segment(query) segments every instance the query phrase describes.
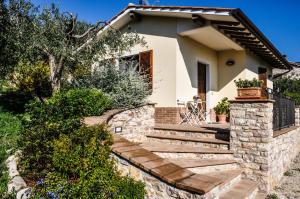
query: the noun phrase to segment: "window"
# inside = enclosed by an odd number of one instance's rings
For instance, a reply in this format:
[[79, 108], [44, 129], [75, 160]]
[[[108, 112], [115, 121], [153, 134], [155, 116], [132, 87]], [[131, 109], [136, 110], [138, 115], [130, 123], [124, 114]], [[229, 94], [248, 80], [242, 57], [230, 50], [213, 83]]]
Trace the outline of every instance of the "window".
[[[120, 63], [120, 69], [127, 69], [127, 67], [134, 67], [137, 72], [146, 77], [149, 82], [149, 86], [151, 90], [153, 87], [153, 51], [151, 50], [148, 51], [141, 52], [138, 54], [132, 55], [130, 56], [122, 57], [119, 63]], [[133, 63], [130, 66], [122, 64], [122, 60], [127, 61], [125, 62], [129, 61]]]

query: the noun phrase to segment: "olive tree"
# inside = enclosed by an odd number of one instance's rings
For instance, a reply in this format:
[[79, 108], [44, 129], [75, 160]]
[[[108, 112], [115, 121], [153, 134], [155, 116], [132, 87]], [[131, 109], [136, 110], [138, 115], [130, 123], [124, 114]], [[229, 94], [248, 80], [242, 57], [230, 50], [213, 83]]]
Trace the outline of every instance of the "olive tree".
[[[77, 15], [69, 12], [62, 12], [53, 4], [49, 7], [41, 9], [37, 8], [29, 0], [11, 0], [5, 5], [9, 16], [10, 29], [8, 34], [13, 35], [13, 39], [9, 40], [16, 51], [15, 58], [17, 64], [19, 61], [26, 62], [38, 62], [43, 61], [48, 63], [50, 73], [49, 80], [53, 91], [59, 90], [63, 79], [68, 77], [68, 73], [72, 72], [75, 68], [82, 67], [90, 67], [94, 61], [100, 57], [113, 57], [121, 54], [133, 46], [142, 42], [142, 40], [136, 33], [127, 34], [123, 34], [109, 26], [105, 21], [99, 21], [93, 25], [77, 19]], [[102, 31], [101, 35], [98, 31]]]

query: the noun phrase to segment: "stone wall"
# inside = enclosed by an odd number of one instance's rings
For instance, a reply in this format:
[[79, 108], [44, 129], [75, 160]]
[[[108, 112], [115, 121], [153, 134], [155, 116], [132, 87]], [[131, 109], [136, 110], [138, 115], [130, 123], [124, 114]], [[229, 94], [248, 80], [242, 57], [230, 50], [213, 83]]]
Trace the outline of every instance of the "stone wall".
[[278, 132], [273, 132], [273, 102], [267, 100], [251, 101], [232, 101], [230, 109], [230, 120], [231, 128], [230, 137], [230, 147], [233, 151], [235, 157], [244, 171], [244, 176], [260, 183], [259, 189], [262, 191], [268, 192], [278, 184], [285, 171], [288, 169], [292, 161], [300, 150], [300, 128], [292, 128]]
[[146, 140], [146, 134], [153, 132], [154, 124], [154, 117], [155, 109], [154, 105], [146, 105], [141, 107], [124, 111], [115, 115], [110, 119], [109, 119], [108, 123], [110, 126], [112, 132], [115, 132], [116, 127], [121, 127], [122, 131], [118, 133], [115, 133], [133, 142], [142, 142]]
[[273, 116], [272, 112], [273, 108], [273, 103], [268, 101], [264, 102], [252, 102], [232, 101], [230, 109], [230, 122], [231, 126], [230, 139], [230, 149], [234, 151], [234, 156], [240, 164], [244, 172], [244, 176], [250, 179], [260, 183], [260, 190], [269, 191], [271, 188], [269, 181], [269, 174], [271, 145], [273, 137], [272, 122]]
[[200, 195], [193, 193], [188, 192], [174, 187], [158, 179], [130, 163], [130, 162], [114, 154], [111, 154], [112, 158], [115, 159], [116, 164], [118, 169], [121, 173], [122, 174], [120, 175], [133, 177], [135, 180], [139, 180], [145, 183], [146, 193], [145, 199], [150, 199], [203, 199], [211, 199], [216, 198], [216, 196], [219, 191], [218, 187], [217, 187], [204, 195]]
[[283, 176], [284, 172], [288, 170], [292, 162], [300, 151], [300, 128], [297, 128], [293, 130], [276, 137], [272, 140], [271, 147], [271, 164], [270, 166], [271, 186], [274, 187], [277, 185]]
[[300, 107], [297, 106], [295, 109], [295, 124], [296, 126], [300, 126]]

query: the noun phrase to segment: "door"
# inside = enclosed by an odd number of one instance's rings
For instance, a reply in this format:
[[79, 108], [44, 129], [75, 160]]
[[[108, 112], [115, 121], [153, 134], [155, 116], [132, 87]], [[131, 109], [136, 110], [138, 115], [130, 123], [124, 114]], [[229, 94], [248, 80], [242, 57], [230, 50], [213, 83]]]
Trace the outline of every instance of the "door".
[[198, 96], [199, 96], [201, 100], [206, 101], [206, 65], [201, 63], [198, 63]]
[[267, 69], [265, 68], [258, 68], [258, 74], [259, 80], [262, 80], [263, 81], [262, 88], [262, 96], [266, 97], [268, 96], [267, 91]]

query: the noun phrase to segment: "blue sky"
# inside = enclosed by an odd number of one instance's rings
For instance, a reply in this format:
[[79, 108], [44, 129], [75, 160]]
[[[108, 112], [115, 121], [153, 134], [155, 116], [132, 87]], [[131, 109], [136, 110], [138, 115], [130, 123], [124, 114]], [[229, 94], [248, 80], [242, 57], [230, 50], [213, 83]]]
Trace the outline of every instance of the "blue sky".
[[[300, 7], [300, 0], [159, 0], [149, 0], [151, 4], [160, 5], [205, 6], [222, 7], [241, 8], [246, 14], [281, 52], [283, 54], [287, 55], [290, 61], [300, 61], [300, 17], [299, 13]], [[131, 2], [136, 4], [139, 0], [31, 0], [37, 5], [44, 6], [52, 2], [56, 3], [64, 11], [70, 11], [78, 14], [79, 18], [92, 23], [98, 20], [108, 20], [127, 6]]]

